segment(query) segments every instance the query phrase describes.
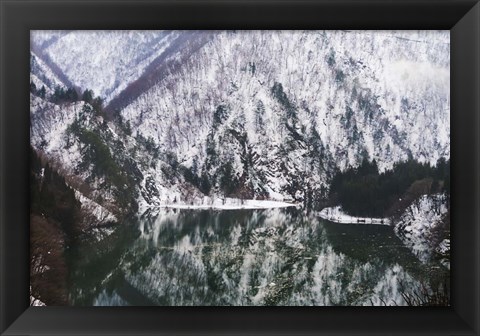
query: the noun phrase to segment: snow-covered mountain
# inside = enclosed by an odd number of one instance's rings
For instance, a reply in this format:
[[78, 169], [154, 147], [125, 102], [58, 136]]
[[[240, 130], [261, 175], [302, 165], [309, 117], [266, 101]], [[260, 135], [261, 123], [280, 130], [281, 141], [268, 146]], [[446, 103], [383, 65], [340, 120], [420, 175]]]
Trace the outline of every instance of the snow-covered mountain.
[[[423, 289], [432, 269], [438, 269], [437, 258], [449, 268], [449, 255], [450, 59], [449, 31], [34, 31], [31, 35], [30, 134], [37, 165], [31, 176], [42, 195], [66, 194], [49, 202], [38, 202], [31, 215], [38, 257], [49, 255], [36, 274], [46, 281], [32, 286], [32, 303], [66, 302], [66, 279], [51, 274], [61, 300], [50, 299], [42, 286], [53, 287], [43, 272], [49, 265], [65, 263], [64, 252], [72, 241], [80, 241], [78, 263], [70, 263], [69, 276], [88, 279], [85, 267], [102, 254], [100, 271], [72, 291], [79, 304], [128, 304], [126, 292], [155, 304], [316, 305], [409, 305]], [[387, 195], [389, 218], [356, 221], [395, 226], [343, 225], [322, 220], [322, 207], [331, 216], [340, 216], [341, 197], [333, 182], [339, 178], [361, 192], [349, 195]], [[50, 245], [40, 244], [53, 231], [58, 240], [55, 252], [50, 256]], [[225, 211], [201, 211], [197, 209], [253, 208], [230, 215]], [[70, 216], [68, 226], [54, 215], [60, 206]], [[103, 253], [111, 253], [118, 262], [105, 267]], [[366, 168], [369, 172], [355, 179], [342, 178]], [[134, 235], [132, 226], [115, 224], [134, 220], [140, 225]], [[116, 289], [99, 292], [100, 288], [112, 281]], [[356, 244], [359, 233], [364, 241], [354, 250], [348, 240]], [[56, 175], [57, 188], [44, 188]], [[414, 161], [439, 165], [434, 169]], [[437, 276], [449, 276], [442, 268]], [[195, 205], [196, 211], [181, 210]], [[405, 284], [412, 290], [405, 296]]]
[[56, 87], [65, 87], [65, 85], [62, 81], [43, 60], [39, 58], [36, 54], [32, 52], [30, 60], [30, 80], [35, 86], [38, 91], [43, 87], [45, 88], [45, 95], [50, 96], [54, 91]]
[[[450, 91], [449, 80], [450, 46], [449, 33], [445, 31], [398, 32], [388, 31], [224, 31], [188, 32], [174, 31], [96, 32], [32, 32], [32, 45], [50, 60], [80, 90], [91, 89], [109, 103], [112, 116], [107, 120], [100, 116], [84, 119], [82, 128], [97, 134], [122, 173], [135, 176], [130, 188], [142, 208], [171, 201], [200, 203], [204, 196], [228, 196], [242, 198], [290, 199], [316, 201], [326, 196], [334, 170], [358, 165], [364, 157], [376, 160], [380, 169], [390, 168], [394, 163], [411, 157], [419, 161], [435, 163], [439, 157], [450, 157]], [[91, 145], [84, 137], [66, 132], [86, 103], [55, 105], [32, 97], [32, 144], [85, 181], [90, 178], [98, 162], [90, 162], [87, 153]], [[54, 75], [48, 76], [48, 70], [36, 71], [32, 65], [32, 80], [56, 83]], [[103, 192], [102, 175], [97, 174], [97, 192]], [[56, 109], [62, 118], [48, 117]], [[113, 196], [122, 187], [118, 185], [111, 190]], [[41, 64], [34, 55], [32, 61]]]
[[[180, 71], [167, 77], [121, 111], [123, 118], [129, 121], [136, 133], [152, 139], [161, 151], [172, 151], [183, 165], [207, 176], [216, 185], [215, 177], [231, 167], [231, 177], [242, 185], [238, 194], [244, 193], [246, 197], [264, 196], [269, 198], [304, 195], [304, 189], [316, 190], [327, 181], [333, 167], [343, 168], [357, 165], [365, 155], [377, 161], [381, 169], [388, 168], [395, 162], [411, 157], [433, 163], [441, 156], [449, 157], [449, 49], [448, 34], [441, 33], [339, 32], [221, 32], [185, 63]], [[156, 167], [146, 173], [160, 184], [163, 179]]]
[[[103, 222], [115, 220], [113, 213], [120, 213], [115, 195], [115, 188], [107, 184], [107, 177], [93, 173], [96, 163], [87, 162], [90, 143], [86, 144], [81, 142], [74, 133], [74, 129], [95, 129], [100, 127], [102, 120], [87, 113], [91, 110], [90, 105], [84, 102], [80, 102], [58, 105], [54, 104], [31, 94], [31, 142], [34, 148], [45, 155], [56, 170], [66, 177], [69, 185], [75, 189], [77, 198], [81, 203], [85, 213], [82, 222], [89, 221], [88, 217], [93, 217], [92, 222], [96, 225]], [[112, 135], [107, 128], [102, 136]]]
[[146, 73], [154, 70], [161, 62], [165, 62], [176, 57], [174, 52], [185, 43], [185, 37], [193, 34], [176, 31], [87, 31], [59, 32], [33, 31], [31, 35], [32, 45], [59, 67], [69, 80], [80, 88], [87, 88], [93, 90], [94, 94], [103, 98], [107, 103]]

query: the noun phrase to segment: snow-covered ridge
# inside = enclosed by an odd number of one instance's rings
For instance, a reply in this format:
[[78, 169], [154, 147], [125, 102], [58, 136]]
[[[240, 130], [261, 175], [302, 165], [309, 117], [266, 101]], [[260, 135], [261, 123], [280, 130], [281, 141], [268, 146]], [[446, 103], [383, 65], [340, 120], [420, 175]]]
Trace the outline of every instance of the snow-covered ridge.
[[115, 222], [119, 219], [110, 211], [96, 202], [86, 197], [77, 190], [75, 190], [75, 195], [77, 199], [81, 202], [81, 207], [83, 211], [90, 215], [94, 218], [97, 225], [102, 223]]
[[30, 59], [30, 79], [35, 85], [37, 90], [40, 90], [44, 85], [46, 95], [50, 96], [54, 91], [55, 87], [64, 87], [63, 83], [47, 64], [41, 59], [33, 52], [31, 52]]
[[[51, 166], [58, 171], [60, 175], [64, 176], [67, 182], [76, 192], [77, 199], [82, 203], [82, 209], [88, 214], [89, 220], [99, 224], [119, 219], [113, 213], [119, 210], [112, 191], [111, 186], [105, 185], [105, 177], [93, 174], [93, 167], [98, 163], [94, 162], [85, 162], [86, 154], [89, 148], [72, 133], [71, 126], [76, 122], [80, 127], [112, 139], [109, 145], [113, 144], [118, 137], [115, 133], [104, 121], [102, 117], [94, 114], [90, 105], [82, 101], [70, 103], [55, 104], [31, 94], [30, 105], [30, 118], [31, 122], [30, 133], [30, 142], [33, 148], [42, 153], [48, 160]], [[99, 205], [96, 199], [102, 199], [103, 203]], [[111, 154], [113, 149], [108, 150]]]
[[[335, 170], [358, 165], [364, 157], [376, 160], [381, 171], [411, 156], [418, 161], [435, 163], [439, 157], [450, 157], [450, 140], [449, 31], [260, 31], [212, 32], [200, 32], [207, 43], [189, 51], [192, 55], [181, 57], [182, 48], [169, 58], [178, 60], [173, 71], [166, 71], [156, 84], [131, 102], [120, 114], [131, 127], [131, 138], [113, 137], [116, 142], [123, 142], [126, 155], [131, 156], [142, 179], [138, 184], [140, 208], [174, 203], [170, 195], [177, 195], [177, 202], [188, 204], [204, 197], [198, 185], [186, 181], [181, 171], [171, 171], [172, 162], [200, 178], [206, 177], [211, 186], [206, 193], [211, 198], [231, 197], [274, 200], [293, 199], [298, 202], [311, 198], [321, 199], [327, 195], [330, 179]], [[39, 33], [38, 40], [43, 50], [78, 86], [113, 95], [133, 81], [170, 45], [188, 32], [156, 31], [144, 32], [85, 31], [60, 34], [56, 31], [50, 39], [47, 32]], [[63, 130], [72, 117], [68, 108], [60, 114], [64, 120], [55, 121], [51, 112], [47, 112], [49, 122], [38, 137], [36, 123], [45, 123], [44, 116], [33, 121], [32, 137], [36, 144], [46, 143], [46, 152], [58, 159], [67, 156], [66, 165], [73, 171], [80, 161], [81, 146], [65, 146]], [[233, 192], [222, 191], [222, 175], [226, 170], [231, 174], [225, 180], [236, 180], [238, 184]], [[139, 136], [150, 141], [158, 156], [135, 144]], [[175, 159], [168, 162], [167, 154]]]
[[[391, 166], [392, 162], [407, 158], [406, 148], [410, 149], [416, 158], [434, 163], [439, 156], [449, 155], [449, 54], [448, 32], [348, 32], [338, 31], [316, 32], [290, 32], [254, 31], [233, 33], [225, 32], [218, 35], [183, 66], [185, 70], [170, 76], [140, 97], [122, 112], [123, 116], [138, 126], [137, 131], [147, 137], [151, 136], [161, 146], [175, 151], [180, 159], [188, 161], [196, 154], [202, 156], [202, 146], [192, 147], [192, 139], [205, 141], [215, 108], [221, 103], [229, 106], [231, 111], [229, 119], [244, 118], [248, 137], [254, 144], [258, 138], [254, 133], [254, 112], [258, 99], [265, 105], [266, 132], [270, 143], [282, 143], [285, 135], [278, 130], [279, 107], [269, 92], [275, 82], [281, 83], [290, 99], [298, 109], [299, 120], [306, 120], [305, 127], [313, 120], [324, 144], [328, 144], [331, 154], [342, 160], [341, 166], [356, 165], [356, 151], [366, 149], [370, 157], [376, 159], [381, 169]], [[340, 122], [348, 106], [352, 109], [355, 118], [352, 122], [361, 134], [365, 148], [356, 148], [354, 143], [345, 154], [340, 151], [351, 136]], [[379, 126], [377, 122], [368, 120], [361, 109], [358, 94], [370, 99], [376, 97], [375, 118], [383, 127], [381, 145], [376, 139]], [[426, 128], [425, 132], [410, 132], [413, 125], [420, 130]], [[405, 131], [406, 140], [396, 138]], [[171, 130], [176, 134], [172, 141]], [[436, 123], [430, 124], [432, 118]]]
[[[65, 74], [71, 82], [83, 89], [92, 89], [95, 95], [101, 96], [108, 102], [139, 77], [153, 60], [163, 53], [170, 44], [178, 37], [179, 33], [174, 31], [74, 31], [62, 34], [55, 32], [49, 37], [49, 31], [33, 31], [31, 37], [33, 42], [37, 43], [42, 50]], [[49, 40], [51, 43], [42, 43]]]
[[[224, 32], [218, 34], [192, 57], [183, 63], [180, 70], [167, 76], [120, 112], [131, 124], [135, 133], [152, 139], [161, 151], [173, 152], [184, 166], [215, 175], [221, 162], [232, 162], [234, 174], [252, 186], [255, 195], [263, 194], [269, 198], [303, 196], [304, 190], [293, 190], [291, 184], [300, 183], [307, 189], [328, 188], [328, 175], [333, 166], [344, 168], [358, 165], [365, 155], [376, 160], [381, 170], [391, 168], [394, 163], [412, 157], [419, 161], [434, 163], [441, 157], [450, 157], [449, 62], [449, 32], [310, 31], [251, 31], [238, 33]], [[290, 129], [284, 127], [286, 109], [271, 92], [276, 83], [280, 83], [286, 96], [296, 113], [296, 123], [288, 121]], [[224, 107], [227, 115], [220, 125], [214, 124], [214, 115], [220, 105]], [[317, 161], [319, 154], [309, 153], [313, 146], [303, 140], [315, 138], [322, 158]], [[207, 166], [209, 148], [214, 150], [218, 157], [212, 168]], [[152, 177], [157, 185], [162, 185], [164, 178], [153, 172]], [[253, 166], [245, 168], [246, 153], [252, 157]], [[292, 182], [301, 176], [306, 176], [305, 180]], [[239, 138], [245, 139], [245, 143], [240, 143]]]

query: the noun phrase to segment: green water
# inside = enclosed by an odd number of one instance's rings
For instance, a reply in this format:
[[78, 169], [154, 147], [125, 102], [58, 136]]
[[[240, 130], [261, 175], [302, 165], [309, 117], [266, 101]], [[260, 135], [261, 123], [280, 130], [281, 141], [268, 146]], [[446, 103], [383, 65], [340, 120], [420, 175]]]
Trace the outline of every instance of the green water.
[[331, 223], [305, 214], [294, 208], [260, 210], [184, 210], [164, 209], [144, 215], [119, 226], [113, 234], [101, 241], [86, 240], [68, 253], [70, 269], [70, 300], [72, 305], [313, 305], [406, 305], [405, 296], [421, 295], [425, 290], [448, 278], [448, 271], [437, 262], [422, 263], [417, 259], [388, 226], [358, 224], [352, 225]]

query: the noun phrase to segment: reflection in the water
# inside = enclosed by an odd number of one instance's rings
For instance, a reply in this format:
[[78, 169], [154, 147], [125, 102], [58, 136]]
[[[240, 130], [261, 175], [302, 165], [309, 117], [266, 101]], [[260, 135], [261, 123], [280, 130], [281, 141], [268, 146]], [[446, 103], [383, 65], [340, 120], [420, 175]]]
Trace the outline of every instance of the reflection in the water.
[[145, 214], [135, 223], [122, 229], [111, 241], [106, 253], [96, 258], [86, 252], [76, 253], [76, 273], [72, 279], [71, 298], [73, 304], [88, 305], [330, 305], [405, 305], [405, 295], [419, 292], [435, 278], [445, 276], [445, 269], [436, 264], [423, 264], [408, 251], [389, 226], [351, 225], [340, 225], [309, 216], [294, 208], [260, 210], [229, 210], [225, 211], [160, 209], [156, 214]]

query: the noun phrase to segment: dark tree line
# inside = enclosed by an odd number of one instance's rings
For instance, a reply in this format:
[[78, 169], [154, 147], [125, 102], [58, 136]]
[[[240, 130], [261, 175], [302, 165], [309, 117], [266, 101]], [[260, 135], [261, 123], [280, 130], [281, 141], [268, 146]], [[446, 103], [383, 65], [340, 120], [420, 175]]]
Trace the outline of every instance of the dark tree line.
[[124, 162], [125, 166], [118, 162], [112, 154], [112, 152], [106, 141], [104, 141], [98, 133], [80, 126], [77, 120], [69, 127], [69, 131], [77, 137], [85, 146], [83, 161], [80, 167], [82, 169], [86, 169], [93, 163], [92, 175], [95, 177], [104, 177], [106, 182], [110, 185], [116, 187], [115, 196], [121, 208], [136, 207], [133, 199], [134, 191], [134, 179], [138, 172], [130, 171], [132, 167], [127, 168]]
[[[95, 97], [93, 91], [88, 89], [84, 90], [80, 96], [78, 90], [74, 88], [65, 88], [60, 86], [56, 86], [53, 93], [49, 98], [50, 101], [56, 104], [70, 103], [78, 101], [83, 101], [92, 105], [93, 109], [100, 114], [104, 114], [103, 108], [104, 100], [100, 97]], [[43, 99], [47, 98], [45, 85], [38, 89], [32, 80], [30, 83], [30, 92], [33, 94], [38, 96]]]
[[330, 197], [338, 202], [349, 215], [369, 217], [381, 217], [390, 215], [389, 212], [412, 186], [418, 189], [417, 193], [428, 193], [445, 192], [448, 196], [450, 192], [450, 162], [441, 157], [434, 168], [426, 163], [422, 163], [412, 160], [396, 163], [392, 169], [380, 173], [376, 161], [369, 162], [366, 158], [359, 167], [347, 169], [343, 172], [338, 171], [331, 182]]
[[47, 163], [42, 161], [33, 148], [30, 149], [30, 275], [31, 294], [48, 305], [64, 305], [68, 303], [67, 286], [67, 264], [64, 254], [65, 248], [75, 243], [81, 230], [78, 224], [80, 216], [80, 202], [76, 199], [74, 190], [68, 186], [64, 178]]
[[83, 92], [81, 100], [85, 102], [91, 104], [94, 109], [95, 110], [101, 114], [103, 114], [103, 103], [104, 103], [102, 98], [98, 96], [99, 97], [94, 97], [94, 94], [92, 90], [87, 89]]
[[[108, 135], [108, 124], [102, 107], [100, 98], [93, 98], [93, 94], [91, 90], [86, 90], [81, 98], [85, 100], [91, 104], [84, 104], [80, 113], [76, 116], [74, 121], [67, 129], [67, 148], [72, 145], [73, 141], [77, 140], [83, 145], [82, 154], [82, 162], [78, 167], [80, 171], [86, 171], [91, 168], [91, 176], [87, 179], [99, 178], [103, 179], [101, 187], [111, 189], [113, 195], [117, 201], [118, 207], [126, 214], [136, 211], [137, 205], [135, 198], [135, 185], [142, 176], [136, 165], [132, 160], [121, 155], [121, 152], [124, 148], [120, 141], [113, 141]], [[146, 139], [137, 134], [136, 138], [139, 143], [144, 145], [154, 159], [158, 157], [158, 152], [154, 144], [153, 139]], [[88, 116], [103, 116], [103, 122], [96, 127], [86, 126], [84, 122]], [[124, 122], [120, 115], [116, 120], [119, 127], [125, 132], [131, 134], [131, 127], [129, 122]]]
[[63, 176], [58, 173], [47, 163], [43, 165], [40, 159], [31, 147], [31, 169], [30, 173], [31, 203], [31, 213], [38, 214], [59, 224], [62, 230], [66, 235], [67, 239], [73, 240], [78, 230], [75, 226], [76, 220], [80, 210], [80, 204], [75, 195], [74, 190], [67, 185]]
[[289, 99], [285, 92], [283, 87], [281, 83], [275, 82], [271, 89], [271, 93], [274, 98], [282, 105], [285, 110], [285, 114], [283, 122], [284, 122], [285, 126], [291, 128], [295, 129], [298, 122], [297, 112], [295, 107]]
[[78, 101], [78, 94], [76, 90], [72, 88], [65, 89], [61, 87], [57, 86], [55, 89], [53, 94], [51, 98], [51, 101], [55, 103], [65, 103], [74, 102]]
[[46, 95], [46, 89], [44, 85], [42, 85], [42, 87], [38, 89], [36, 85], [31, 80], [30, 85], [30, 92], [35, 95], [39, 96], [40, 98], [44, 99]]

